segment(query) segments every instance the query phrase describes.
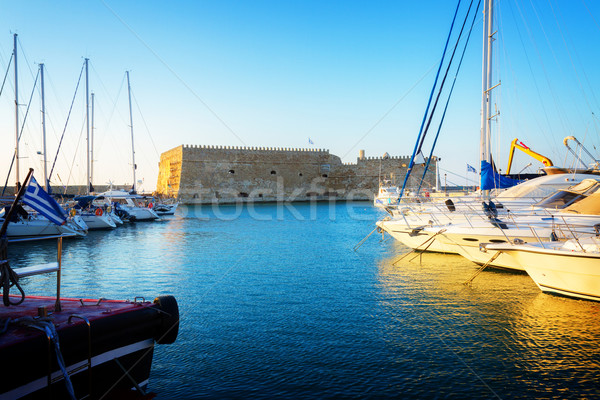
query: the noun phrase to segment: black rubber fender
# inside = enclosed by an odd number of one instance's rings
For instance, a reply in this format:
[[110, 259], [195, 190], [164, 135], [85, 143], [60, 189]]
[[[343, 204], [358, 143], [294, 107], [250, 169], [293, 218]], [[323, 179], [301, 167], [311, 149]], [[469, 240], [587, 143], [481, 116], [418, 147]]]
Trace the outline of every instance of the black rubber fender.
[[155, 298], [153, 303], [157, 305], [160, 311], [160, 325], [154, 337], [155, 341], [159, 344], [170, 344], [174, 343], [178, 335], [179, 325], [179, 310], [177, 301], [174, 296], [168, 295], [160, 296]]

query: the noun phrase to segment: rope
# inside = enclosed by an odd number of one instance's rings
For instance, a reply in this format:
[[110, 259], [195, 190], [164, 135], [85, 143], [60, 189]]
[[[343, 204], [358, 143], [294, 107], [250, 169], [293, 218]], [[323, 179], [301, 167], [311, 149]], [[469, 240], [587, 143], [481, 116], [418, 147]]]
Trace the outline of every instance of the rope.
[[501, 253], [501, 251], [497, 251], [486, 263], [477, 270], [473, 276], [462, 284], [467, 285], [471, 284], [474, 279], [498, 257]]
[[[475, 11], [471, 25], [462, 53], [452, 85], [450, 89], [444, 110], [440, 122], [425, 168], [417, 192], [418, 195], [420, 191], [425, 178], [426, 173], [430, 165], [433, 154], [445, 117], [447, 110], [455, 85], [458, 74], [461, 68], [465, 53], [467, 48], [480, 6], [482, 0], [479, 0], [476, 11]], [[456, 51], [464, 26], [467, 20], [466, 17], [454, 50]], [[467, 18], [469, 14], [473, 3], [471, 2], [467, 16]], [[451, 63], [454, 56], [454, 51], [450, 62]], [[448, 66], [447, 74], [450, 67], [450, 63]], [[433, 117], [433, 112], [430, 118]], [[439, 93], [441, 95], [441, 88]]]
[[441, 234], [445, 232], [447, 230], [445, 229], [441, 229], [418, 246], [413, 249], [409, 252], [401, 256], [399, 259], [392, 263], [393, 267], [394, 266], [403, 259], [409, 255], [419, 250], [420, 247], [428, 243], [429, 243], [425, 248], [423, 251], [426, 251], [430, 246], [433, 242], [436, 236]]
[[460, 0], [459, 0], [457, 5], [452, 23], [450, 29], [446, 42], [440, 63], [432, 89], [422, 122], [419, 132], [417, 140], [405, 178], [401, 189], [400, 196], [401, 198], [405, 188], [413, 166], [414, 166], [414, 161], [421, 138], [431, 103], [439, 77], [452, 32], [456, 19], [460, 5]]
[[0, 89], [0, 98], [3, 91], [10, 68], [13, 58], [14, 58], [14, 54], [11, 54], [11, 59], [10, 57], [9, 61], [5, 75], [2, 85]]
[[[7, 260], [0, 260], [0, 285], [2, 286], [3, 294], [3, 302], [5, 306], [15, 305], [19, 305], [24, 301], [25, 295], [24, 291], [18, 282], [19, 278], [12, 268], [9, 265]], [[21, 297], [17, 302], [12, 302], [9, 297], [10, 291], [10, 287], [16, 286], [20, 293]]]
[[[32, 100], [40, 73], [38, 68], [38, 73], [36, 76], [28, 104], [21, 128], [18, 137], [17, 141], [20, 142], [30, 108]], [[16, 158], [16, 153], [13, 153], [13, 155], [7, 176], [4, 187], [2, 192], [2, 196], [3, 196], [7, 187], [10, 174], [12, 170], [13, 165]]]
[[52, 166], [51, 170], [48, 176], [48, 183], [50, 180], [53, 172], [57, 159], [61, 146], [68, 124], [73, 107], [81, 80], [85, 65], [85, 62], [82, 67], [73, 98], [71, 104], [67, 118], [61, 137]]
[[[66, 369], [66, 365], [60, 349], [58, 334], [54, 325], [50, 320], [35, 320], [31, 317], [24, 317], [14, 321], [20, 325], [36, 329], [44, 332], [49, 339], [53, 342], [56, 356], [57, 363], [64, 377], [65, 385], [71, 399], [76, 400], [72, 383], [69, 375]], [[90, 364], [89, 368], [91, 368]]]

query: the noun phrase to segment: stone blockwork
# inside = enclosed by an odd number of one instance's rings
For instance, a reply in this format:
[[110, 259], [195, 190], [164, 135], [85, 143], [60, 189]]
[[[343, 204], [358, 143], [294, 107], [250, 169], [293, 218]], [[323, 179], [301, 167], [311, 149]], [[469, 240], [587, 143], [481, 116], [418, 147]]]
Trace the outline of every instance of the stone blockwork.
[[[218, 146], [186, 146], [182, 145], [163, 153], [160, 160], [157, 187], [158, 195], [177, 198], [184, 203], [230, 203], [240, 201], [295, 201], [318, 200], [335, 198], [345, 200], [371, 200], [378, 189], [380, 176], [390, 177], [399, 185], [403, 183], [410, 157], [365, 157], [362, 151], [356, 163], [344, 164], [339, 157], [321, 149], [269, 148]], [[435, 161], [429, 167], [424, 188], [432, 188], [435, 184]], [[412, 175], [417, 182], [423, 174], [423, 166], [415, 166]], [[408, 186], [415, 186], [412, 181]]]

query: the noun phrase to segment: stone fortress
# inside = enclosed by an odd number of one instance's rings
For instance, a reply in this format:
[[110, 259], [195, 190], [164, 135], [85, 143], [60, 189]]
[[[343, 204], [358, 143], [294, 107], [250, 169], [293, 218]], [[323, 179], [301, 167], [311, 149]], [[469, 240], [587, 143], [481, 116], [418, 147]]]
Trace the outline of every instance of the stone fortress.
[[[400, 186], [404, 180], [411, 157], [365, 157], [364, 150], [360, 151], [356, 163], [342, 163], [340, 157], [330, 154], [329, 150], [288, 148], [182, 145], [161, 154], [156, 194], [160, 196], [175, 198], [186, 204], [233, 203], [243, 201], [266, 201], [357, 200], [372, 200], [377, 193], [380, 180], [387, 179]], [[435, 186], [436, 167], [437, 157], [433, 158], [421, 190], [432, 190]], [[417, 187], [425, 165], [415, 165], [408, 184], [409, 188]]]

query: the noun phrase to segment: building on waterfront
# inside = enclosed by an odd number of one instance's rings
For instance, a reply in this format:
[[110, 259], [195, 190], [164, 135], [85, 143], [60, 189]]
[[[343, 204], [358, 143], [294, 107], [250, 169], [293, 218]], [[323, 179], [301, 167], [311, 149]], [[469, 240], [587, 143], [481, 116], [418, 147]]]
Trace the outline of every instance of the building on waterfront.
[[[300, 201], [329, 199], [352, 200], [371, 200], [378, 189], [380, 180], [384, 177], [402, 186], [411, 157], [365, 157], [364, 151], [360, 151], [356, 163], [343, 163], [339, 157], [321, 149], [182, 145], [161, 154], [157, 186], [158, 195], [177, 198], [184, 203], [192, 204], [215, 203], [231, 203], [241, 201]], [[422, 190], [432, 190], [435, 184], [437, 158], [433, 157]], [[409, 188], [415, 187], [423, 174], [424, 164], [413, 167]]]

